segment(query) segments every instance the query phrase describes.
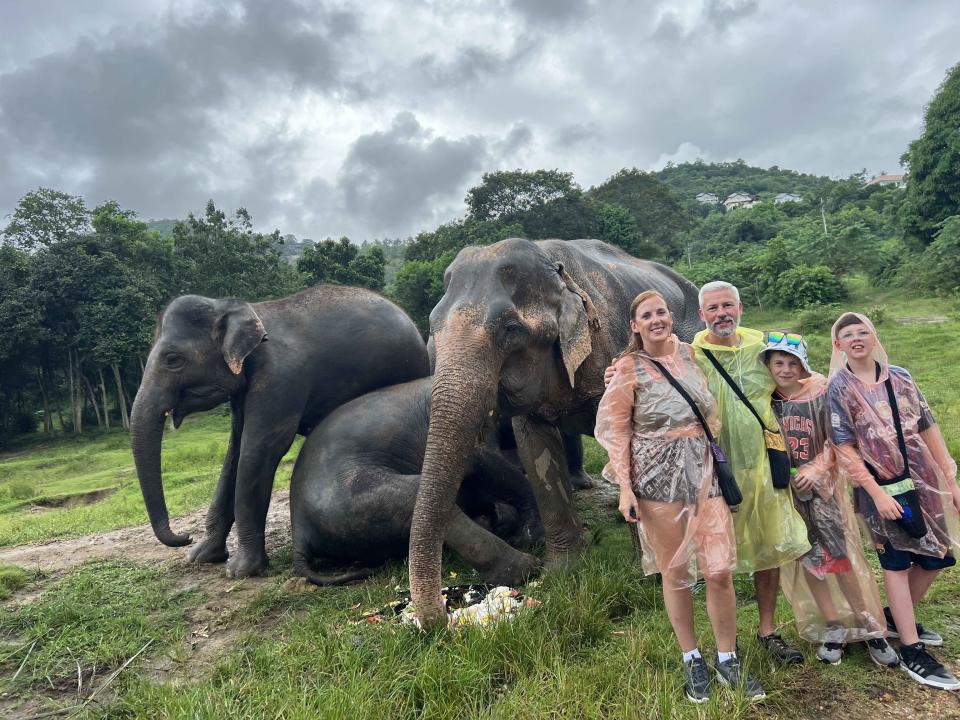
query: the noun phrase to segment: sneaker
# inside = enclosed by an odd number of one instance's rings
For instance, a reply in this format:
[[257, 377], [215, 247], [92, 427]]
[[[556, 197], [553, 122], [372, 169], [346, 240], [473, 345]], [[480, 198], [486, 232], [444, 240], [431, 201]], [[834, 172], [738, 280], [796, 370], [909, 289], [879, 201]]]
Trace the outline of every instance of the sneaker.
[[703, 657], [698, 657], [684, 663], [684, 688], [687, 699], [696, 704], [706, 703], [710, 697], [710, 686], [709, 667]]
[[759, 682], [743, 670], [738, 657], [733, 657], [721, 663], [718, 658], [715, 668], [717, 680], [723, 685], [735, 688], [742, 688], [745, 698], [752, 700], [757, 700], [767, 697]]
[[960, 681], [940, 664], [933, 655], [928, 652], [921, 641], [913, 645], [902, 645], [901, 650], [902, 661], [901, 666], [910, 677], [922, 684], [946, 690], [953, 690], [960, 689]]
[[829, 625], [826, 630], [823, 641], [817, 651], [817, 656], [822, 662], [834, 665], [839, 665], [842, 659], [843, 647], [843, 641], [846, 635], [846, 629], [841, 625]]
[[897, 654], [884, 638], [867, 639], [867, 650], [873, 662], [880, 666], [895, 667], [900, 664], [900, 660]]
[[[922, 624], [917, 623], [916, 628], [919, 640], [927, 646], [943, 646], [943, 638], [937, 633], [931, 630], [924, 628]], [[888, 637], [899, 639], [899, 635], [889, 607], [884, 607], [884, 613], [887, 624], [887, 631]]]
[[763, 636], [757, 635], [758, 642], [777, 660], [783, 664], [803, 664], [803, 654], [797, 649], [790, 646], [778, 633], [772, 633], [769, 635]]

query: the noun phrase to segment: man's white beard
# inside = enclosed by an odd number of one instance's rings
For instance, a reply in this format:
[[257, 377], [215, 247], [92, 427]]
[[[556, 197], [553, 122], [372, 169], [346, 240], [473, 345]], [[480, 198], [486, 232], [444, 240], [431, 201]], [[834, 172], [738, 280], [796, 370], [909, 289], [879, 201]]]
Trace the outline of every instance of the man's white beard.
[[[739, 327], [739, 318], [734, 319], [732, 318], [720, 318], [710, 326], [710, 332], [718, 337], [728, 337], [733, 335]], [[724, 321], [725, 320], [732, 320], [732, 326], [728, 329], [718, 329], [716, 326], [718, 322]]]

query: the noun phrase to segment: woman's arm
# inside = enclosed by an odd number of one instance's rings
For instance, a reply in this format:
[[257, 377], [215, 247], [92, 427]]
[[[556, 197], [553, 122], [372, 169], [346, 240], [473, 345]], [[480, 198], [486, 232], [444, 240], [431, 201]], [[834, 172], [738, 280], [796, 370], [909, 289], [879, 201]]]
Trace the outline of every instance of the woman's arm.
[[635, 360], [628, 356], [616, 362], [615, 373], [602, 398], [598, 410], [595, 431], [595, 436], [599, 444], [608, 452], [609, 461], [603, 472], [604, 477], [620, 486], [620, 511], [628, 522], [635, 522], [638, 509], [632, 487], [630, 474], [631, 460], [631, 443], [633, 432], [633, 413], [636, 378]]

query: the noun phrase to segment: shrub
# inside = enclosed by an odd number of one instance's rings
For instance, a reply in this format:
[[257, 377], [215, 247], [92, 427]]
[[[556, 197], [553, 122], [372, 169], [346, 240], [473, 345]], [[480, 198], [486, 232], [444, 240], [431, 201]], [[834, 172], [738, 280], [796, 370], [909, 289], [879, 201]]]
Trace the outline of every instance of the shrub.
[[867, 308], [866, 315], [876, 327], [887, 323], [890, 319], [890, 314], [888, 306], [884, 304], [878, 304]]
[[798, 265], [780, 274], [777, 282], [779, 299], [782, 304], [789, 308], [805, 308], [810, 306], [825, 305], [835, 303], [848, 297], [846, 289], [840, 280], [831, 269], [823, 265], [814, 266]]
[[813, 305], [805, 308], [796, 315], [796, 330], [805, 335], [816, 333], [828, 333], [833, 324], [840, 314], [840, 308], [836, 305]]

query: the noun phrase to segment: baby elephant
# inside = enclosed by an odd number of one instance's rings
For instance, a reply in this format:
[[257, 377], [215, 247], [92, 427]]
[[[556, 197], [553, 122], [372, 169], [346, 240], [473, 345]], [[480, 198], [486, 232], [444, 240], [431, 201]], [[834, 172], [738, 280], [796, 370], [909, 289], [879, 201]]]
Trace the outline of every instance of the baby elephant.
[[[431, 400], [432, 378], [427, 377], [369, 393], [338, 408], [310, 434], [297, 459], [291, 482], [290, 499], [294, 553], [294, 571], [317, 585], [336, 584], [366, 577], [384, 560], [407, 556], [409, 531], [418, 489], [427, 436]], [[488, 583], [517, 585], [536, 570], [538, 562], [533, 556], [516, 551], [508, 542], [526, 547], [542, 538], [542, 529], [534, 497], [521, 470], [492, 449], [477, 447], [463, 483], [445, 541], [461, 558], [477, 569]], [[362, 565], [362, 569], [331, 575], [321, 574], [313, 569], [323, 565], [343, 565], [352, 563]]]

